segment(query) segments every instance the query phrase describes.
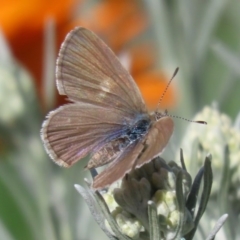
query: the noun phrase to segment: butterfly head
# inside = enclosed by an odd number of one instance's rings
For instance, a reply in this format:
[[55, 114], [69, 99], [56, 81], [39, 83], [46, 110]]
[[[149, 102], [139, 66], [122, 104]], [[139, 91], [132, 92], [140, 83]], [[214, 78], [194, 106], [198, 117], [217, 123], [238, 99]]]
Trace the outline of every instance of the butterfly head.
[[164, 117], [168, 117], [166, 116], [171, 117], [168, 115], [168, 111], [167, 110], [163, 111], [159, 111], [157, 110], [155, 111], [151, 114], [154, 120], [157, 121], [162, 118]]

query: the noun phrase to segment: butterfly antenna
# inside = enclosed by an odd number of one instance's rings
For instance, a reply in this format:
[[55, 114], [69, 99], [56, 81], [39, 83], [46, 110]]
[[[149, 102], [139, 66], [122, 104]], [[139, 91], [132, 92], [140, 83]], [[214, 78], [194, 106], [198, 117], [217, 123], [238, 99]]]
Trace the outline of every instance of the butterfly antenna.
[[[158, 109], [160, 104], [168, 89], [172, 81], [177, 74], [179, 70], [179, 67], [177, 67], [174, 72], [165, 89], [157, 105], [157, 109]], [[167, 110], [165, 110], [165, 114], [163, 115], [168, 116], [174, 118], [176, 118], [184, 120], [188, 122], [202, 124], [207, 125], [207, 122], [205, 121], [201, 121], [195, 120], [197, 121], [187, 119], [179, 116], [171, 115], [168, 114]], [[157, 110], [155, 112], [157, 117]]]
[[207, 125], [207, 122], [205, 121], [201, 121], [195, 120], [197, 121], [187, 119], [182, 117], [173, 115], [169, 115], [167, 111], [165, 111], [165, 115], [173, 118], [176, 118], [187, 121], [188, 122], [202, 124]]
[[172, 81], [178, 72], [179, 71], [179, 67], [177, 67], [174, 72], [165, 89], [161, 97], [160, 98], [160, 99], [157, 105], [157, 109], [158, 109], [160, 104], [162, 101], [162, 100], [164, 97]]

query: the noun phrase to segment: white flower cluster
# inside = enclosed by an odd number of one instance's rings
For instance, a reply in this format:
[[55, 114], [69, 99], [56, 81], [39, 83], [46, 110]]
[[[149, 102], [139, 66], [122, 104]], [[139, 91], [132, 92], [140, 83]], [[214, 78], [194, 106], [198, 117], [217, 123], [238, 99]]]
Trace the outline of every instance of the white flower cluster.
[[231, 174], [231, 184], [237, 187], [239, 183], [240, 179], [240, 131], [234, 127], [231, 120], [227, 115], [222, 113], [217, 109], [213, 107], [204, 107], [204, 109], [195, 116], [193, 120], [203, 120], [207, 122], [207, 125], [200, 125], [190, 124], [185, 135], [181, 146], [184, 150], [184, 155], [185, 163], [189, 171], [191, 172], [197, 169], [202, 166], [203, 156], [207, 153], [212, 153], [212, 165], [214, 173], [214, 180], [212, 190], [212, 194], [216, 193], [220, 187], [219, 185], [226, 162], [225, 155], [225, 147], [228, 146], [229, 150], [229, 167]]

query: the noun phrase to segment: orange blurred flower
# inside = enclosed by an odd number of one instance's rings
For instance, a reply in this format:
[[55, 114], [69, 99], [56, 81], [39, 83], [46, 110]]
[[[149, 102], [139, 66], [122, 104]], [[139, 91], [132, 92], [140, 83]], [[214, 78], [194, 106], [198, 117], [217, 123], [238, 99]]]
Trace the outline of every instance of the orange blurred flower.
[[[72, 19], [72, 11], [76, 2], [75, 0], [64, 0], [60, 1], [54, 0], [23, 0], [19, 1], [15, 0], [7, 0], [9, 1], [0, 0], [0, 26], [9, 43], [14, 55], [30, 72], [36, 81], [37, 89], [40, 97], [42, 84], [41, 84], [43, 68], [43, 51], [44, 29], [46, 22], [49, 18], [53, 18], [55, 22], [57, 34], [58, 47], [63, 39], [63, 35], [67, 34], [65, 27]], [[64, 33], [60, 32], [64, 29]]]
[[[130, 72], [134, 78], [137, 83], [146, 102], [146, 103], [150, 109], [155, 109], [160, 98], [166, 87], [170, 77], [166, 75], [163, 71], [157, 70], [154, 66], [157, 60], [154, 52], [154, 48], [151, 45], [150, 40], [149, 42], [139, 45], [135, 48], [132, 48], [130, 52], [132, 57], [132, 64]], [[163, 108], [172, 107], [176, 101], [175, 97], [173, 83], [169, 88], [164, 97], [161, 103], [160, 107]]]
[[[149, 107], [155, 107], [169, 79], [161, 72], [157, 71], [154, 67], [156, 60], [151, 40], [140, 41], [140, 37], [145, 33], [148, 26], [148, 19], [140, 0], [103, 0], [98, 2], [90, 8], [85, 8], [81, 12], [81, 7], [89, 1], [65, 0], [58, 1], [54, 0], [21, 0], [23, 1], [12, 0], [6, 1], [0, 0], [0, 25], [10, 45], [15, 56], [22, 64], [26, 66], [36, 80], [39, 96], [41, 96], [43, 59], [43, 41], [44, 25], [46, 20], [51, 17], [55, 20], [57, 39], [57, 47], [59, 47], [64, 38], [67, 33], [76, 26], [80, 25], [90, 29], [98, 34], [113, 50], [117, 54], [127, 51], [131, 62], [129, 69], [141, 90], [146, 101]], [[174, 97], [173, 88], [170, 87], [163, 102], [163, 106], [170, 106], [175, 102]], [[75, 12], [80, 8], [80, 13]]]

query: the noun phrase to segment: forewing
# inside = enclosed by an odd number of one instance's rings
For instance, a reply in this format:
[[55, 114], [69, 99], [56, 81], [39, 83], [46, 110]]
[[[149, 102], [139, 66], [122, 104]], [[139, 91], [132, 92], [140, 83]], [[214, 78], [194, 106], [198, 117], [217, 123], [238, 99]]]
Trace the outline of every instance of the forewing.
[[129, 146], [122, 154], [119, 158], [115, 160], [102, 172], [94, 178], [93, 185], [93, 189], [100, 189], [105, 187], [111, 184], [121, 178], [123, 178], [126, 173], [131, 171], [133, 168], [142, 166], [144, 164], [150, 161], [161, 153], [167, 144], [172, 134], [174, 126], [171, 117], [163, 117], [152, 125], [147, 134], [142, 141], [140, 141]]
[[61, 47], [57, 63], [57, 84], [58, 90], [61, 95], [67, 95], [69, 99], [76, 102], [89, 103], [94, 105], [105, 106], [114, 109], [123, 109], [126, 115], [129, 114], [146, 112], [146, 108], [144, 102], [137, 86], [131, 76], [123, 67], [113, 52], [109, 49], [105, 43], [89, 30], [79, 27], [70, 32], [67, 36]]
[[164, 149], [168, 143], [172, 135], [174, 129], [174, 125], [173, 121], [170, 117], [166, 116], [161, 118], [156, 122], [153, 124], [145, 138], [143, 143], [145, 147], [144, 150], [138, 158], [134, 164], [134, 166], [139, 167], [148, 162], [160, 154]]
[[73, 104], [68, 104], [58, 108], [50, 113], [44, 123], [41, 132], [41, 136], [47, 151], [51, 158], [58, 164], [62, 166], [68, 167], [92, 152], [95, 152], [106, 144], [106, 143], [119, 136], [124, 130], [123, 118], [118, 110], [112, 111], [108, 108], [92, 106], [93, 105], [78, 103]]

